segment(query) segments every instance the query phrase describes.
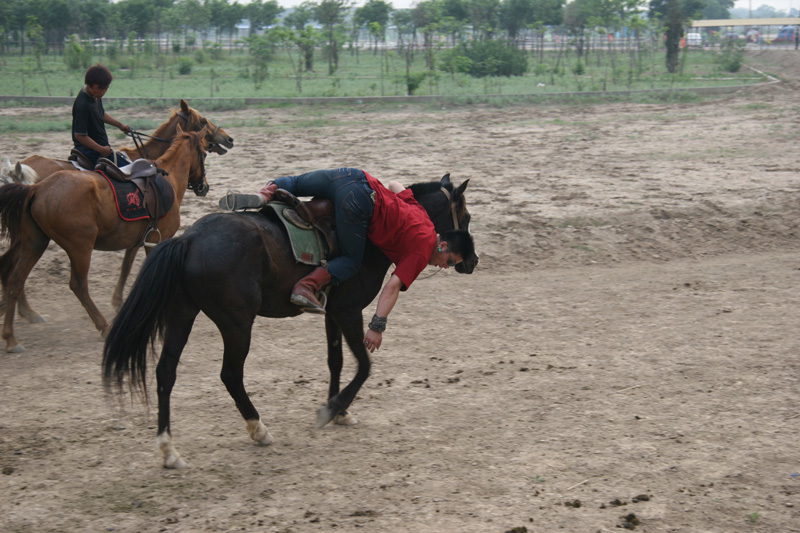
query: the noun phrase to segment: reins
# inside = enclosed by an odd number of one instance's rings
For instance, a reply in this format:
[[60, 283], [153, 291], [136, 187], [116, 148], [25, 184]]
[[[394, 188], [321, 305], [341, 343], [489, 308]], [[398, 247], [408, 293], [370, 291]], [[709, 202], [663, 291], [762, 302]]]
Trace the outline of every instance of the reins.
[[[452, 200], [451, 194], [446, 188], [442, 187], [440, 190], [444, 193], [447, 199], [448, 204], [451, 209], [454, 227], [455, 231], [459, 229], [459, 225], [457, 217], [455, 204]], [[423, 280], [428, 279], [434, 276], [444, 269], [440, 266], [439, 269], [431, 274], [424, 277], [418, 277], [417, 280]]]
[[[149, 155], [145, 146], [145, 141], [143, 141], [142, 136], [157, 141], [170, 143], [172, 139], [153, 136], [130, 128], [130, 132], [126, 135], [132, 137], [135, 146], [140, 156], [146, 159], [150, 159]], [[212, 132], [207, 133], [208, 143], [207, 150], [210, 151], [221, 145], [215, 141], [217, 132], [221, 127], [215, 124], [215, 128]], [[188, 124], [189, 122], [189, 117], [182, 111], [177, 111], [176, 113], [178, 117], [182, 119]]]

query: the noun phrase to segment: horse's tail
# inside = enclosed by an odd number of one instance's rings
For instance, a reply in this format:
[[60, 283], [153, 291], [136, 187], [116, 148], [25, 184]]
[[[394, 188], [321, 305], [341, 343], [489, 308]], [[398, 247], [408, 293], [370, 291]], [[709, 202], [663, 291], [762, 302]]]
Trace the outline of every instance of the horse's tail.
[[33, 189], [29, 186], [17, 183], [10, 183], [0, 187], [0, 235], [9, 237], [12, 242], [17, 241], [21, 233], [22, 221], [29, 204], [33, 196]]
[[104, 383], [107, 390], [114, 382], [120, 391], [127, 375], [132, 389], [139, 389], [146, 404], [146, 373], [148, 345], [154, 350], [157, 338], [162, 338], [170, 301], [174, 301], [174, 294], [180, 287], [186, 250], [186, 241], [181, 238], [174, 238], [159, 244], [147, 257], [127, 298], [112, 324], [104, 344], [102, 366]]

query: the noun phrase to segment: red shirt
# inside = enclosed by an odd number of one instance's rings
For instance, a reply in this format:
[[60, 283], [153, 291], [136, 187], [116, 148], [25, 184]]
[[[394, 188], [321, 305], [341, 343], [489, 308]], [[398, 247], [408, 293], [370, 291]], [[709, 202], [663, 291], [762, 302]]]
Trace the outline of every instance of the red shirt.
[[433, 224], [424, 208], [415, 200], [410, 189], [406, 189], [398, 194], [393, 193], [379, 181], [365, 172], [369, 184], [375, 193], [375, 201], [373, 217], [369, 225], [367, 237], [374, 244], [396, 265], [395, 273], [405, 286], [401, 289], [406, 291], [427, 265], [437, 241], [437, 235]]

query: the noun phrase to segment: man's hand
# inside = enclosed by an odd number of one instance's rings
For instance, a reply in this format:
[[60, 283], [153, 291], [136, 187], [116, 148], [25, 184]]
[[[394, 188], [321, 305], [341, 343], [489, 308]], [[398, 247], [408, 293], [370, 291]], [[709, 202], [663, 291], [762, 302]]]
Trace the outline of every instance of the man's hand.
[[367, 350], [371, 353], [380, 348], [382, 341], [382, 334], [374, 331], [368, 328], [365, 338], [364, 343]]

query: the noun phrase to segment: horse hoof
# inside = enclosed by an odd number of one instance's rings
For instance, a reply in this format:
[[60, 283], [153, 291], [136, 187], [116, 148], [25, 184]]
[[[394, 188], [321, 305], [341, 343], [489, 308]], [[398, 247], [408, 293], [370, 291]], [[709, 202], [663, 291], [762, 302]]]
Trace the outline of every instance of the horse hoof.
[[187, 465], [183, 459], [179, 456], [174, 455], [165, 459], [164, 464], [164, 468], [171, 469], [184, 469]]
[[337, 425], [348, 426], [352, 426], [358, 424], [357, 419], [353, 415], [346, 411], [338, 415], [333, 419], [333, 423]]
[[27, 320], [31, 323], [45, 323], [46, 319], [40, 315], [36, 314], [35, 315], [28, 317]]
[[7, 347], [7, 353], [20, 353], [25, 352], [25, 348], [21, 345], [20, 344], [16, 344], [16, 345], [11, 347]]

